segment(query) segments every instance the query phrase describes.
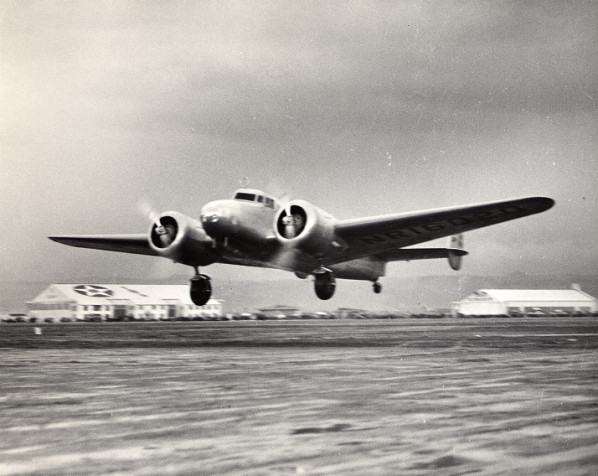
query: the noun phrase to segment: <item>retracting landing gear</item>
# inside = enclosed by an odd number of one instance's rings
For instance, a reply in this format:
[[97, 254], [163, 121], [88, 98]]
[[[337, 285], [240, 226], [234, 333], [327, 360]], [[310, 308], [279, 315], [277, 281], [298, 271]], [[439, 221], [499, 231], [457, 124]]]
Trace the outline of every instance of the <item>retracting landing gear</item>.
[[323, 300], [327, 300], [331, 298], [334, 294], [336, 286], [336, 282], [333, 273], [330, 271], [324, 271], [326, 272], [316, 273], [315, 276], [315, 292], [318, 298]]
[[199, 274], [197, 267], [195, 269], [195, 275], [190, 281], [190, 297], [193, 303], [198, 306], [202, 306], [206, 304], [210, 299], [212, 290], [211, 285], [211, 281], [209, 276], [203, 274]]
[[382, 285], [377, 281], [376, 280], [373, 284], [373, 289], [374, 293], [378, 294], [381, 293], [382, 289]]

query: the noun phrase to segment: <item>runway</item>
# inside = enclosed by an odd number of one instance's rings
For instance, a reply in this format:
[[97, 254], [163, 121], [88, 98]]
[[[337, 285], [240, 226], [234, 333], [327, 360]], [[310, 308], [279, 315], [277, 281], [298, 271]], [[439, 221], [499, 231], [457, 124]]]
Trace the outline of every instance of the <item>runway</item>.
[[598, 473], [598, 318], [591, 318], [509, 319], [404, 319], [385, 321], [176, 322], [42, 325], [42, 335], [35, 335], [31, 324], [0, 325], [0, 474], [257, 474], [470, 474], [543, 474], [593, 475]]

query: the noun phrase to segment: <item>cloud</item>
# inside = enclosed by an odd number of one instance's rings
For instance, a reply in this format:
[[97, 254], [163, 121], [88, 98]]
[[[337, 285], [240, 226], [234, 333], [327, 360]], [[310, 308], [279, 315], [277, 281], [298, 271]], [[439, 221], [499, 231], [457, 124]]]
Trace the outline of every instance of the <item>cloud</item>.
[[[159, 208], [174, 208], [195, 214], [202, 203], [229, 193], [241, 177], [249, 176], [252, 185], [265, 187], [274, 180], [288, 184], [295, 196], [309, 199], [342, 217], [408, 210], [529, 194], [544, 194], [558, 199], [554, 213], [533, 224], [550, 223], [552, 233], [565, 244], [574, 231], [576, 244], [586, 248], [597, 230], [595, 165], [597, 105], [597, 6], [594, 2], [566, 3], [524, 2], [326, 2], [300, 3], [83, 1], [79, 2], [3, 2], [0, 29], [0, 98], [4, 113], [0, 118], [1, 206], [13, 234], [0, 237], [0, 248], [8, 249], [16, 262], [26, 263], [37, 240], [52, 232], [110, 232], [144, 230], [147, 224], [134, 212], [139, 196], [149, 196]], [[35, 259], [57, 270], [61, 261], [49, 257], [56, 249], [45, 246]], [[563, 246], [563, 262], [581, 262], [570, 246]]]

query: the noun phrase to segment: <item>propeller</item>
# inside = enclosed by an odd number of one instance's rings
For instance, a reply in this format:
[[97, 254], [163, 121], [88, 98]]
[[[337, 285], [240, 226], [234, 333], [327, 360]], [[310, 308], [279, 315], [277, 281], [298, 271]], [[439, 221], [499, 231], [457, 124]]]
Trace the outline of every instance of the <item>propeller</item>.
[[282, 233], [285, 238], [290, 239], [294, 238], [299, 235], [303, 227], [304, 221], [303, 217], [299, 214], [293, 214], [291, 208], [290, 202], [285, 205], [285, 215], [281, 217], [284, 228]]
[[297, 259], [297, 251], [292, 247], [285, 244], [280, 244], [280, 248], [274, 253], [270, 259], [270, 262], [275, 265], [275, 267], [283, 269], [290, 271], [295, 271], [295, 266]]
[[[172, 225], [163, 225], [160, 219], [160, 214], [147, 197], [141, 197], [136, 204], [136, 209], [138, 213], [154, 225], [152, 228], [153, 232], [158, 238], [163, 247], [167, 247], [173, 242], [176, 237], [176, 228]], [[167, 259], [154, 259], [151, 268], [147, 275], [153, 279], [162, 279], [177, 275], [180, 271], [179, 266]]]
[[160, 219], [160, 213], [155, 209], [147, 198], [148, 197], [141, 197], [137, 204], [137, 207], [140, 213], [152, 223], [154, 224], [153, 233], [158, 236], [158, 238], [163, 247], [168, 247], [173, 242], [176, 237], [176, 228], [171, 224], [164, 225]]
[[284, 213], [281, 217], [281, 220], [284, 227], [281, 233], [285, 238], [290, 239], [294, 238], [299, 235], [303, 227], [303, 219], [301, 215], [293, 214], [291, 208], [291, 194], [288, 190], [288, 187], [279, 180], [275, 179], [271, 179], [268, 185], [268, 190], [277, 197], [277, 201], [280, 208], [284, 209]]
[[164, 247], [170, 246], [174, 241], [176, 237], [176, 229], [174, 225], [170, 224], [165, 226], [159, 225], [161, 226], [156, 226], [155, 231], [156, 235], [158, 235], [160, 241]]
[[[267, 184], [266, 190], [276, 198], [277, 206], [278, 210], [283, 209], [284, 211], [281, 220], [284, 226], [280, 233], [286, 238], [289, 239], [297, 236], [298, 224], [297, 218], [291, 212], [291, 198], [292, 194], [288, 183], [281, 179], [273, 178]], [[276, 266], [284, 269], [291, 270], [296, 259], [296, 251], [292, 246], [288, 246], [288, 244], [280, 243], [279, 247], [271, 257], [270, 261]]]
[[140, 214], [151, 221], [152, 223], [156, 224], [156, 227], [161, 227], [162, 225], [159, 219], [160, 215], [155, 209], [146, 197], [143, 197], [138, 200], [137, 205], [137, 209]]
[[277, 201], [278, 209], [283, 209], [284, 213], [281, 217], [281, 221], [284, 226], [283, 230], [279, 230], [284, 237], [288, 239], [295, 238], [298, 234], [299, 226], [299, 221], [301, 217], [293, 215], [291, 211], [291, 194], [287, 185], [283, 180], [274, 178], [268, 182], [267, 189], [271, 194], [277, 197]]

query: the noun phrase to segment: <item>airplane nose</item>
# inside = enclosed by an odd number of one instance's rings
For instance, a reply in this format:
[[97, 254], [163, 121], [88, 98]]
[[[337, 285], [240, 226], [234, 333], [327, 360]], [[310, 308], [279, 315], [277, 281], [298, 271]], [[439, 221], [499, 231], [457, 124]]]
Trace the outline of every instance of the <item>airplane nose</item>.
[[221, 218], [219, 213], [215, 211], [212, 211], [205, 214], [202, 214], [201, 219], [204, 224], [209, 223], [217, 223], [220, 219]]
[[205, 231], [213, 238], [222, 238], [228, 236], [233, 233], [234, 224], [231, 218], [230, 210], [221, 205], [215, 204], [209, 204], [204, 207], [201, 212], [200, 217], [202, 223]]

